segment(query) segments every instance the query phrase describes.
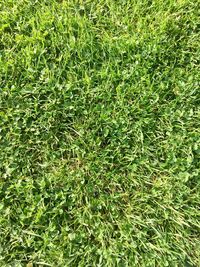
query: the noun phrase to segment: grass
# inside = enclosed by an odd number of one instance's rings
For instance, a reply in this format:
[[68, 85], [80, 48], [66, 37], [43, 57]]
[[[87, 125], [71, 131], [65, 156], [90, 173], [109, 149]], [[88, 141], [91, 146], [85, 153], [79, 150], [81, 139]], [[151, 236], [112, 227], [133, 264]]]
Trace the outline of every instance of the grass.
[[45, 0], [2, 0], [0, 4], [0, 203], [0, 265], [17, 267], [22, 266], [71, 266], [109, 266], [129, 267], [139, 266], [150, 267], [156, 266], [200, 267], [200, 129], [199, 14], [200, 6], [197, 0], [126, 0], [78, 0], [61, 1]]

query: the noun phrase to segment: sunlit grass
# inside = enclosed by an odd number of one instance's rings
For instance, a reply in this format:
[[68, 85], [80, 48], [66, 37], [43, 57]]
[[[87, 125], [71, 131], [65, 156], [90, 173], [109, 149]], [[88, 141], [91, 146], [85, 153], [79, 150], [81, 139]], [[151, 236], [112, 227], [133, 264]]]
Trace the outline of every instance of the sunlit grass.
[[199, 1], [160, 1], [113, 0], [95, 1], [64, 1], [3, 0], [0, 4], [0, 198], [0, 266], [104, 266], [142, 266], [146, 267], [169, 266], [200, 266], [199, 215], [200, 198], [199, 189], [200, 152], [199, 61]]

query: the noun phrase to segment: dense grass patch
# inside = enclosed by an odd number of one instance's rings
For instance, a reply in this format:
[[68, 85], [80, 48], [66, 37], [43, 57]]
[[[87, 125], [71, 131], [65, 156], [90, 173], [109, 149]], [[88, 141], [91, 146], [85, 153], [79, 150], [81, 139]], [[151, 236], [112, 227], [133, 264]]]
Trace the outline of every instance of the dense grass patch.
[[200, 126], [199, 17], [200, 6], [196, 0], [142, 0], [92, 0], [79, 1], [27, 0], [3, 0], [0, 4], [0, 221], [0, 266], [109, 266], [129, 267], [140, 266], [148, 267], [167, 266], [200, 266], [200, 232], [199, 228], [200, 216]]

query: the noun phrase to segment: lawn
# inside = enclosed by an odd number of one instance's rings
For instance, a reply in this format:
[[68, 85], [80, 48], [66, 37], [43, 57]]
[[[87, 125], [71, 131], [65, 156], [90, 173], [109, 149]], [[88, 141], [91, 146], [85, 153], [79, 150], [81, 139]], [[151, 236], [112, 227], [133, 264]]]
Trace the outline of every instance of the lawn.
[[200, 63], [200, 3], [195, 0], [122, 0], [0, 0], [0, 266], [4, 267], [80, 267], [200, 267]]

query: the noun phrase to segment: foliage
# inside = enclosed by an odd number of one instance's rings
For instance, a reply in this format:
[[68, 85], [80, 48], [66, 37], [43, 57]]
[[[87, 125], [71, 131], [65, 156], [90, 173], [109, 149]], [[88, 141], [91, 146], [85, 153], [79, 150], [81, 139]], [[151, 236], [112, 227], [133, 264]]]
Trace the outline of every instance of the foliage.
[[199, 102], [200, 98], [199, 83], [199, 2], [192, 0], [132, 0], [78, 0], [59, 1], [47, 0], [3, 0], [0, 4], [0, 183], [0, 266], [132, 266], [200, 266], [199, 212], [200, 196], [200, 115]]

